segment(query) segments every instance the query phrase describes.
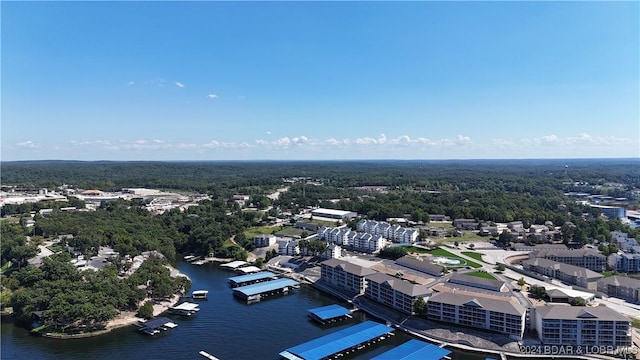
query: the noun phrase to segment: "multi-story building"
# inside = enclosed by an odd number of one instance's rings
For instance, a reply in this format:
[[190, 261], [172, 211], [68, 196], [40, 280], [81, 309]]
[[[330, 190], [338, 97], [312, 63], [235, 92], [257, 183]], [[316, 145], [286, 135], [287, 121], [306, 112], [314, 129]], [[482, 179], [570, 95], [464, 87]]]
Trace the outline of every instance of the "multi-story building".
[[419, 235], [419, 231], [416, 229], [405, 228], [397, 224], [390, 224], [386, 222], [378, 222], [380, 221], [361, 219], [356, 225], [356, 229], [361, 232], [379, 236], [397, 243], [414, 243], [417, 239]]
[[386, 244], [385, 239], [381, 236], [364, 233], [353, 233], [353, 232], [349, 234], [348, 245], [354, 250], [366, 252], [371, 253], [375, 253], [380, 251]]
[[421, 259], [408, 256], [404, 256], [396, 260], [396, 264], [418, 271], [434, 276], [439, 276], [443, 275], [444, 271], [444, 267]]
[[607, 206], [601, 205], [590, 205], [591, 207], [599, 209], [603, 215], [611, 219], [616, 219], [614, 218], [622, 219], [626, 219], [627, 215], [626, 208], [624, 207]]
[[378, 302], [407, 314], [414, 314], [414, 304], [420, 297], [424, 298], [429, 296], [430, 292], [426, 286], [413, 284], [405, 280], [399, 279], [384, 273], [377, 273], [366, 276], [367, 285], [365, 292], [366, 296]]
[[299, 241], [291, 238], [281, 238], [277, 240], [278, 246], [278, 254], [283, 255], [288, 255], [292, 256], [299, 255], [300, 253]]
[[606, 306], [584, 307], [564, 305], [546, 305], [535, 307], [534, 311], [533, 322], [541, 342], [546, 345], [568, 345], [625, 347], [631, 345], [631, 327], [629, 319]]
[[256, 247], [266, 247], [277, 244], [276, 243], [276, 236], [272, 234], [262, 234], [254, 237], [254, 243]]
[[640, 304], [640, 280], [622, 276], [611, 276], [613, 277], [604, 278], [599, 281], [598, 282], [597, 290], [611, 297], [619, 298], [632, 303]]
[[427, 302], [427, 315], [432, 319], [468, 326], [486, 329], [510, 335], [514, 339], [521, 340], [523, 335], [526, 321], [526, 308], [516, 302], [512, 302], [509, 298], [496, 296], [490, 297], [480, 294], [474, 295], [443, 292], [432, 295]]
[[627, 233], [619, 231], [611, 231], [612, 241], [615, 245], [616, 244], [619, 249], [625, 252], [631, 252], [633, 248], [639, 245], [635, 238], [629, 238]]
[[338, 210], [332, 209], [319, 208], [312, 211], [312, 216], [319, 217], [341, 220], [346, 219], [350, 219], [354, 218], [358, 216], [356, 212]]
[[377, 271], [341, 260], [335, 259], [330, 259], [321, 263], [321, 281], [336, 287], [360, 294], [364, 293], [366, 286], [365, 276], [376, 273]]
[[539, 258], [543, 258], [563, 263], [586, 268], [593, 271], [600, 272], [605, 271], [607, 267], [607, 258], [596, 250], [586, 249], [579, 249], [575, 250], [571, 249], [564, 249], [560, 250], [550, 249], [544, 249], [542, 250], [532, 252], [529, 256], [530, 259]]
[[632, 273], [636, 273], [640, 272], [640, 254], [636, 253], [633, 254], [629, 253], [625, 253], [621, 254], [613, 254], [611, 255], [614, 268], [619, 272]]
[[596, 290], [598, 280], [602, 279], [604, 276], [586, 268], [567, 264], [543, 258], [536, 258], [523, 261], [522, 265], [524, 269], [548, 276], [572, 284], [585, 288], [593, 290]]
[[342, 249], [340, 245], [334, 244], [330, 244], [325, 251], [322, 256], [329, 259], [334, 258], [338, 259], [338, 258], [342, 257]]

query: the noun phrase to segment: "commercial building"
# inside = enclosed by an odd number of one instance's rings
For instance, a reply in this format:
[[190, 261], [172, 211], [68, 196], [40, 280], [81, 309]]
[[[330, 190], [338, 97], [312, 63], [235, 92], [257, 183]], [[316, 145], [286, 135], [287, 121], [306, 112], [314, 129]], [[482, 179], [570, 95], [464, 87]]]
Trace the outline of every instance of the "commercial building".
[[579, 286], [587, 289], [596, 290], [598, 280], [602, 279], [604, 276], [586, 268], [567, 264], [543, 258], [536, 258], [523, 261], [522, 265], [524, 269], [538, 273], [553, 278], [558, 279], [567, 283]]
[[640, 304], [640, 280], [622, 276], [611, 276], [613, 277], [604, 278], [598, 281], [597, 290], [611, 297], [619, 298], [632, 303]]
[[365, 291], [366, 296], [378, 302], [407, 314], [414, 314], [414, 305], [418, 298], [424, 298], [429, 296], [430, 292], [426, 286], [413, 284], [408, 281], [396, 278], [384, 273], [377, 273], [365, 276], [367, 284]]
[[623, 347], [631, 345], [631, 327], [629, 319], [606, 306], [586, 307], [563, 305], [545, 305], [534, 308], [533, 322], [541, 342], [546, 345], [570, 345], [593, 346], [606, 346]]
[[315, 217], [320, 217], [339, 220], [355, 218], [359, 215], [355, 212], [348, 211], [329, 209], [320, 208], [312, 210], [311, 214]]
[[377, 271], [338, 259], [330, 259], [321, 263], [321, 278], [320, 280], [335, 287], [343, 289], [360, 294], [364, 294], [366, 286], [366, 276], [376, 273]]
[[481, 293], [474, 296], [466, 294], [442, 292], [432, 295], [427, 302], [427, 311], [429, 318], [452, 323], [490, 330], [510, 335], [514, 339], [521, 340], [523, 335], [526, 321], [526, 308], [518, 303], [511, 302], [508, 298], [501, 299], [500, 297], [483, 297]]
[[611, 219], [626, 219], [627, 217], [626, 208], [624, 207], [607, 206], [599, 205], [589, 205], [593, 208], [596, 208], [600, 210], [602, 214], [603, 215]]
[[532, 252], [529, 256], [530, 259], [539, 258], [543, 258], [563, 263], [586, 268], [593, 271], [600, 272], [605, 271], [607, 267], [607, 258], [596, 250], [588, 249], [544, 249], [542, 250]]

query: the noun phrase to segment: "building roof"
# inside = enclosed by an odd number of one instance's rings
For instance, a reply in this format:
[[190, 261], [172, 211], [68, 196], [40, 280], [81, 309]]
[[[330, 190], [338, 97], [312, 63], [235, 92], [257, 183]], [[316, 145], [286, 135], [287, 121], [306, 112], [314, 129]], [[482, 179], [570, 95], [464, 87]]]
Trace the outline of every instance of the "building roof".
[[529, 265], [538, 267], [549, 268], [556, 270], [568, 275], [575, 276], [579, 278], [590, 279], [599, 279], [603, 277], [603, 275], [588, 269], [543, 258], [536, 258], [523, 261], [522, 264], [524, 266]]
[[260, 283], [239, 287], [234, 289], [234, 291], [242, 293], [247, 296], [250, 296], [262, 293], [279, 289], [290, 286], [295, 286], [299, 284], [299, 283], [293, 280], [286, 278], [281, 278], [279, 279], [273, 280]]
[[200, 306], [197, 304], [188, 302], [184, 302], [176, 306], [171, 307], [171, 309], [178, 310], [191, 311], [195, 311]]
[[321, 213], [339, 216], [345, 216], [351, 214], [355, 213], [351, 211], [346, 211], [340, 210], [321, 208], [317, 208], [319, 209], [312, 210], [312, 213]]
[[329, 305], [308, 310], [308, 312], [322, 320], [326, 320], [347, 315], [348, 315], [352, 312], [350, 310], [337, 304]]
[[513, 303], [507, 299], [503, 300], [502, 299], [483, 297], [479, 293], [478, 296], [474, 296], [452, 292], [453, 293], [443, 293], [437, 293], [430, 297], [428, 301], [430, 303], [441, 303], [462, 306], [480, 307], [488, 311], [503, 313], [520, 316], [526, 312], [526, 309], [518, 303]]
[[628, 277], [622, 276], [613, 276], [601, 279], [597, 282], [608, 285], [613, 285], [621, 287], [633, 288], [637, 289], [640, 288], [640, 280]]
[[142, 328], [153, 330], [160, 328], [168, 324], [173, 324], [171, 319], [164, 317], [160, 317], [162, 318], [158, 318], [152, 319], [147, 321], [142, 324]]
[[545, 249], [533, 252], [531, 256], [540, 258], [553, 257], [582, 257], [591, 256], [604, 258], [606, 257], [598, 252], [598, 251], [590, 249]]
[[[309, 360], [323, 359], [331, 355], [348, 349], [388, 333], [393, 332], [393, 328], [373, 321], [367, 321], [332, 333], [296, 346], [290, 348], [282, 352], [280, 355], [287, 358], [299, 358]], [[286, 354], [291, 354], [296, 357], [290, 357]]]
[[263, 271], [257, 273], [232, 277], [228, 278], [229, 281], [236, 283], [248, 282], [253, 281], [260, 280], [268, 278], [274, 278], [277, 276], [273, 273], [268, 271]]
[[376, 274], [367, 275], [366, 278], [368, 280], [380, 284], [386, 283], [394, 290], [412, 297], [418, 296], [425, 295], [430, 293], [429, 289], [424, 285], [413, 284], [408, 281], [396, 278], [390, 275], [383, 273], [374, 273]]
[[343, 260], [335, 259], [330, 259], [321, 263], [321, 265], [325, 265], [333, 268], [340, 267], [343, 271], [359, 276], [363, 276], [370, 275], [376, 273], [376, 271], [371, 269], [354, 264]]
[[371, 359], [372, 360], [418, 360], [416, 359], [425, 360], [439, 360], [450, 354], [451, 351], [426, 342], [414, 339], [412, 339], [399, 346], [397, 346], [390, 350]]
[[262, 270], [258, 267], [254, 266], [247, 266], [245, 267], [237, 268], [238, 271], [245, 273], [254, 273], [259, 272]]
[[566, 320], [589, 319], [593, 319], [605, 321], [620, 321], [629, 322], [630, 320], [621, 314], [605, 306], [596, 306], [594, 307], [586, 306], [552, 305], [536, 306], [535, 311], [543, 319], [561, 319]]
[[220, 265], [222, 267], [226, 267], [234, 269], [240, 266], [247, 264], [247, 262], [245, 261], [232, 261], [232, 262]]
[[449, 281], [450, 283], [474, 286], [495, 288], [498, 292], [504, 285], [504, 282], [498, 280], [483, 278], [476, 276], [455, 273], [450, 276]]
[[427, 261], [420, 260], [409, 256], [405, 256], [396, 260], [396, 264], [404, 266], [413, 268], [417, 270], [433, 274], [434, 273], [438, 274], [444, 272], [444, 267], [432, 263]]

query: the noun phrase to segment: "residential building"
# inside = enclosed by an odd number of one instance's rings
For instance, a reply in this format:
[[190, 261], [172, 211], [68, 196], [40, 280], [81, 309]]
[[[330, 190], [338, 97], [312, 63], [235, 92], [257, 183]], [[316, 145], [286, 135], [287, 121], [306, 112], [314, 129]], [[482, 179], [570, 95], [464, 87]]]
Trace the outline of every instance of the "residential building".
[[623, 253], [621, 254], [612, 254], [611, 257], [613, 258], [612, 262], [616, 271], [620, 272], [631, 273], [636, 273], [640, 272], [640, 253]]
[[432, 295], [427, 302], [427, 313], [429, 318], [452, 323], [486, 329], [510, 335], [514, 339], [521, 340], [523, 335], [526, 321], [526, 308], [516, 302], [512, 302], [507, 298], [483, 296], [479, 294], [475, 296], [466, 294], [442, 292]]
[[377, 235], [373, 235], [365, 233], [357, 233], [351, 232], [349, 235], [348, 246], [354, 250], [363, 252], [374, 253], [379, 252], [386, 244], [386, 240], [382, 237]]
[[541, 342], [546, 345], [565, 345], [625, 347], [631, 345], [631, 327], [629, 319], [615, 311], [605, 306], [587, 307], [564, 305], [546, 305], [534, 307], [533, 323]]
[[278, 255], [284, 255], [295, 256], [300, 254], [299, 241], [291, 238], [281, 238], [277, 240], [278, 246]]
[[561, 250], [549, 249], [551, 250], [544, 249], [530, 253], [529, 257], [530, 259], [537, 258], [543, 258], [563, 263], [586, 268], [593, 271], [600, 272], [605, 271], [607, 267], [607, 258], [596, 250], [588, 249], [571, 249]]
[[459, 230], [475, 230], [477, 229], [479, 224], [476, 220], [472, 219], [454, 219], [454, 227]]
[[450, 284], [456, 284], [474, 287], [482, 289], [494, 291], [499, 292], [507, 290], [506, 284], [502, 281], [490, 279], [474, 276], [456, 273], [455, 273], [450, 276], [449, 281]]
[[567, 264], [543, 258], [536, 258], [523, 261], [522, 265], [524, 269], [545, 275], [552, 278], [558, 279], [567, 283], [576, 285], [587, 289], [596, 290], [597, 286], [597, 281], [603, 278], [603, 275], [582, 267]]
[[334, 244], [330, 244], [327, 248], [327, 250], [323, 253], [322, 257], [330, 259], [334, 258], [338, 259], [338, 258], [342, 257], [342, 249], [340, 245]]
[[356, 225], [357, 231], [379, 236], [397, 243], [405, 243], [414, 244], [419, 235], [419, 231], [416, 229], [406, 228], [396, 224], [390, 224], [386, 222], [380, 222], [373, 220], [361, 219]]
[[396, 260], [396, 264], [415, 270], [421, 272], [434, 276], [442, 276], [444, 272], [444, 267], [424, 260], [421, 258], [416, 258], [408, 256], [404, 256]]
[[429, 220], [432, 221], [450, 221], [450, 217], [445, 215], [439, 214], [429, 214]]
[[632, 303], [640, 304], [640, 280], [622, 276], [613, 276], [601, 279], [598, 282], [597, 290], [611, 297], [619, 298]]
[[633, 248], [639, 245], [635, 238], [629, 238], [627, 233], [619, 231], [611, 231], [612, 241], [615, 245], [616, 244], [619, 249], [625, 252], [632, 252]]
[[365, 276], [376, 273], [377, 271], [367, 268], [345, 261], [337, 259], [330, 259], [321, 263], [321, 281], [329, 284], [335, 287], [343, 289], [360, 294], [364, 294], [366, 286]]
[[414, 304], [419, 297], [425, 298], [431, 293], [426, 286], [413, 284], [408, 281], [399, 279], [384, 273], [377, 273], [366, 276], [367, 285], [365, 291], [366, 296], [378, 302], [407, 314], [414, 314]]
[[256, 247], [266, 247], [271, 246], [276, 244], [276, 236], [272, 234], [262, 234], [254, 237], [254, 243]]

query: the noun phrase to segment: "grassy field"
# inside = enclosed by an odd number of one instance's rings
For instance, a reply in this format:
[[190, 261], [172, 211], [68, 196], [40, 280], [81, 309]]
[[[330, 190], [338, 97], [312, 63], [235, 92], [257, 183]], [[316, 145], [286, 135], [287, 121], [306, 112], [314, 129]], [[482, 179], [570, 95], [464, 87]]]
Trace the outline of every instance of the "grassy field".
[[634, 327], [640, 329], [640, 318], [632, 318], [631, 321], [632, 327]]
[[284, 227], [275, 234], [281, 236], [286, 236], [290, 237], [295, 236], [300, 236], [305, 232], [310, 235], [314, 232], [312, 232], [307, 230], [299, 229], [292, 227]]
[[483, 254], [475, 252], [469, 251], [462, 251], [461, 253], [464, 255], [479, 261], [484, 262], [482, 258]]
[[464, 274], [466, 275], [473, 276], [483, 278], [495, 280], [497, 279], [491, 274], [483, 271], [475, 271], [473, 272], [468, 272]]
[[425, 254], [429, 253], [431, 252], [427, 249], [417, 247], [413, 246], [407, 246], [405, 247], [408, 251], [409, 252]]
[[20, 218], [18, 217], [4, 217], [6, 218], [1, 218], [0, 221], [5, 222], [11, 224], [17, 224], [20, 222]]
[[602, 274], [604, 277], [605, 278], [610, 277], [615, 275], [614, 272], [615, 271], [603, 271]]
[[247, 239], [252, 239], [256, 236], [263, 234], [270, 234], [275, 230], [279, 230], [282, 228], [279, 226], [258, 226], [256, 227], [252, 227], [244, 231], [244, 234]]
[[444, 257], [461, 260], [465, 262], [469, 266], [475, 268], [480, 268], [483, 266], [482, 265], [469, 260], [464, 259], [458, 256], [443, 249], [438, 248], [438, 249], [433, 250], [427, 252], [434, 256], [439, 256]]

